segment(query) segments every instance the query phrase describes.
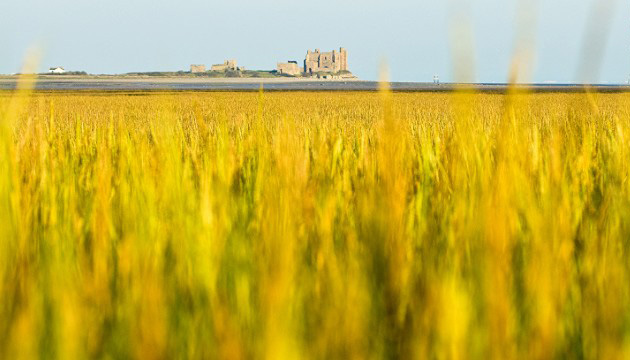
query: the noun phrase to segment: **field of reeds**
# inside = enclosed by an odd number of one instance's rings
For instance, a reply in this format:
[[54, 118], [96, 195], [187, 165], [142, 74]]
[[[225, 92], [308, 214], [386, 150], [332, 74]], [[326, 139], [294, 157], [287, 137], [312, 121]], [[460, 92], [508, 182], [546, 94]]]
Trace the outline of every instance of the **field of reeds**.
[[619, 359], [630, 357], [630, 94], [558, 94], [390, 93], [373, 93], [0, 93], [0, 358], [211, 359]]

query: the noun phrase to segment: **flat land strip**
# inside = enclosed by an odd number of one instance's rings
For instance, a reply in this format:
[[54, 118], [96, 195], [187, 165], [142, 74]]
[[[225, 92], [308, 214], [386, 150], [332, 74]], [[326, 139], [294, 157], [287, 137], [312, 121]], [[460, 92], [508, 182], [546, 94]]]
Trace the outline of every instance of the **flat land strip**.
[[[273, 78], [220, 78], [198, 77], [140, 76], [65, 76], [43, 75], [36, 78], [35, 87], [40, 90], [55, 91], [160, 91], [257, 91], [261, 86], [268, 91], [377, 91], [382, 87], [379, 82], [354, 79], [338, 80], [321, 80], [310, 78], [277, 77]], [[464, 88], [474, 88], [477, 92], [500, 93], [506, 93], [510, 87], [506, 84], [440, 84], [417, 82], [392, 82], [387, 85], [394, 91], [419, 92], [450, 92]], [[566, 84], [531, 84], [529, 85], [518, 85], [519, 89], [535, 92], [586, 92], [584, 85]], [[622, 85], [598, 85], [589, 87], [592, 91], [612, 93], [630, 92], [630, 86]], [[20, 77], [14, 76], [0, 76], [0, 90], [14, 90], [17, 86]]]

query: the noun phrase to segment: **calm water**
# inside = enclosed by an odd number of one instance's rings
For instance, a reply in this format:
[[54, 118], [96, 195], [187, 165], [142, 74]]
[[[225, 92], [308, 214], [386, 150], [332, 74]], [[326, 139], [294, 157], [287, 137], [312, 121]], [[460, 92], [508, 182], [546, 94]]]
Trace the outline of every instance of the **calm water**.
[[[163, 81], [155, 82], [140, 80], [131, 82], [127, 81], [106, 80], [86, 81], [62, 81], [47, 80], [36, 83], [36, 89], [41, 90], [98, 90], [113, 91], [154, 90], [168, 90], [183, 91], [187, 90], [212, 91], [257, 91], [260, 87], [260, 83], [230, 83], [210, 82], [206, 83], [192, 82], [167, 82]], [[264, 84], [264, 90], [289, 91], [329, 91], [333, 90], [346, 91], [374, 91], [379, 89], [379, 83], [370, 81], [346, 82], [322, 81], [306, 82], [268, 83]], [[456, 87], [451, 84], [444, 84], [438, 85], [430, 83], [395, 82], [390, 84], [391, 88], [398, 91], [451, 91]], [[535, 91], [580, 91], [584, 88], [580, 85], [559, 84], [535, 84], [530, 87]], [[595, 90], [613, 92], [630, 91], [630, 87], [623, 85], [597, 85]], [[508, 86], [504, 84], [476, 84], [477, 89], [481, 91], [504, 91]], [[15, 89], [16, 83], [14, 79], [0, 80], [0, 90], [10, 90]]]

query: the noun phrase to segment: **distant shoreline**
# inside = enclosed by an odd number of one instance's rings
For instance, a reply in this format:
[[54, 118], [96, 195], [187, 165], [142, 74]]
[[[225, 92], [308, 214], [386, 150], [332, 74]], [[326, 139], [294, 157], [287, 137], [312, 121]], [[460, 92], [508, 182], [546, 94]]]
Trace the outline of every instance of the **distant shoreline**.
[[[246, 77], [242, 78], [236, 77], [201, 77], [179, 76], [159, 76], [137, 75], [35, 75], [36, 81], [53, 82], [92, 82], [107, 81], [128, 82], [132, 83], [139, 82], [166, 83], [262, 83], [320, 82], [360, 82], [365, 80], [347, 78], [349, 79], [320, 79], [304, 77]], [[0, 81], [17, 81], [21, 75], [0, 75]]]
[[[265, 91], [377, 91], [381, 86], [379, 82], [366, 80], [352, 79], [323, 79], [282, 77], [270, 78], [222, 78], [200, 77], [151, 76], [83, 75], [40, 75], [35, 78], [36, 82], [35, 86], [36, 90], [45, 91], [202, 91], [258, 91], [262, 85]], [[455, 84], [449, 83], [441, 84], [414, 82], [391, 82], [388, 86], [395, 92], [450, 92], [463, 89], [467, 89], [487, 93], [504, 93], [511, 88], [509, 84]], [[587, 86], [580, 84], [520, 84], [515, 87], [520, 90], [542, 93], [551, 92], [584, 92], [588, 89], [598, 92], [630, 92], [630, 85], [593, 85]], [[0, 76], [0, 90], [9, 91], [16, 89], [19, 75]]]

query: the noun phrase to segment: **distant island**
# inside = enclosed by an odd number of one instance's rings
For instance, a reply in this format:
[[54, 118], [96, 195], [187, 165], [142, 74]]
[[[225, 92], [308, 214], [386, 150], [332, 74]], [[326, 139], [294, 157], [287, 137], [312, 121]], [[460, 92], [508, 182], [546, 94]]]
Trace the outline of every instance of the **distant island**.
[[[251, 77], [296, 77], [307, 78], [348, 80], [357, 78], [349, 71], [348, 64], [348, 51], [344, 48], [340, 48], [339, 51], [334, 50], [330, 52], [321, 52], [318, 48], [314, 51], [308, 50], [302, 66], [299, 65], [297, 61], [289, 61], [285, 63], [279, 62], [276, 69], [271, 71], [249, 71], [242, 67], [238, 66], [237, 60], [233, 59], [224, 61], [224, 63], [212, 65], [208, 71], [204, 64], [191, 64], [189, 73], [196, 76], [217, 77], [242, 77], [246, 78]], [[185, 72], [181, 72], [177, 74], [185, 74]]]
[[254, 79], [277, 78], [290, 78], [332, 80], [357, 80], [359, 79], [348, 70], [348, 51], [344, 48], [340, 48], [339, 51], [321, 52], [318, 48], [314, 51], [308, 50], [301, 67], [297, 61], [279, 62], [275, 70], [249, 70], [239, 65], [235, 59], [226, 60], [221, 64], [211, 65], [208, 70], [204, 64], [194, 64], [190, 66], [188, 71], [162, 71], [132, 72], [114, 75], [106, 74], [89, 74], [84, 71], [69, 71], [60, 66], [51, 67], [47, 73], [40, 73], [39, 76], [74, 76], [137, 77], [181, 77], [222, 79], [223, 78], [250, 78]]

